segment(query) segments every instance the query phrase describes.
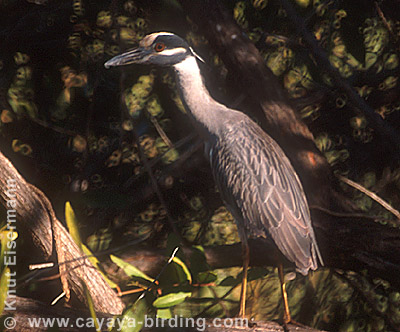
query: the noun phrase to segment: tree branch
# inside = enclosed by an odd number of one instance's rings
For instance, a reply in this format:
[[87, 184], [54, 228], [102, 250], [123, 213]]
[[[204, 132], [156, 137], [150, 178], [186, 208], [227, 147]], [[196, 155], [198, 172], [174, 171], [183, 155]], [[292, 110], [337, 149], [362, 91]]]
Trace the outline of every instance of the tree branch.
[[7, 211], [10, 211], [10, 200], [16, 201], [14, 209], [17, 217], [18, 231], [27, 241], [31, 238], [44, 257], [49, 258], [54, 252], [57, 256], [63, 289], [68, 301], [71, 289], [77, 296], [83, 304], [86, 300], [85, 292], [82, 286], [82, 280], [89, 290], [94, 303], [95, 310], [109, 313], [118, 314], [122, 312], [124, 306], [121, 300], [106, 282], [98, 271], [87, 258], [80, 259], [83, 255], [65, 228], [56, 217], [50, 202], [44, 194], [36, 187], [26, 182], [6, 157], [0, 152], [0, 195], [0, 201]]
[[[33, 327], [32, 322], [33, 319], [39, 319], [44, 317], [47, 319], [61, 319], [65, 318], [69, 320], [69, 327], [64, 327], [60, 326], [57, 330], [70, 332], [89, 331], [95, 330], [87, 327], [82, 328], [78, 328], [76, 323], [83, 324], [90, 322], [91, 317], [89, 312], [70, 308], [61, 308], [47, 305], [43, 303], [29, 299], [17, 297], [16, 302], [17, 309], [14, 313], [13, 317], [16, 321], [16, 325], [13, 331], [20, 332], [32, 331]], [[193, 320], [193, 324], [188, 320], [187, 328], [184, 326], [180, 327], [176, 321], [164, 321], [165, 328], [149, 327], [144, 326], [143, 332], [168, 331], [176, 331], [177, 328], [188, 332], [196, 332], [200, 331], [211, 332], [284, 332], [284, 328], [276, 322], [264, 322], [266, 321], [249, 322], [248, 326], [244, 323], [242, 328], [238, 320], [239, 327], [226, 327], [220, 326], [222, 321], [217, 322], [212, 319], [207, 319], [201, 318]], [[109, 331], [107, 324], [114, 317], [97, 311], [96, 316], [102, 323], [101, 331]], [[311, 328], [292, 325], [288, 325], [287, 332], [324, 332]], [[38, 332], [48, 331], [49, 327], [43, 325], [35, 326], [34, 330]], [[232, 322], [232, 326], [235, 321], [233, 319], [226, 322]], [[119, 328], [118, 322], [115, 327]], [[87, 326], [92, 326], [88, 323]]]

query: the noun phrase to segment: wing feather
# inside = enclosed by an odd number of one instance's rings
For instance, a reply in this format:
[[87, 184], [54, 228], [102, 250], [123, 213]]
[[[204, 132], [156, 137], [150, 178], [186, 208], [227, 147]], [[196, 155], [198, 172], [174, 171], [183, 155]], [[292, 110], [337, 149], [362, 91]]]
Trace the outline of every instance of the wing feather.
[[319, 253], [311, 223], [307, 202], [299, 179], [288, 159], [274, 140], [269, 136], [253, 121], [246, 117], [241, 122], [233, 125], [214, 141], [210, 155], [210, 160], [215, 180], [225, 202], [239, 224], [243, 226], [247, 235], [252, 236], [271, 236], [280, 251], [291, 261], [295, 263], [297, 268], [301, 273], [306, 274], [309, 269], [315, 270], [317, 266], [317, 255], [323, 264]]

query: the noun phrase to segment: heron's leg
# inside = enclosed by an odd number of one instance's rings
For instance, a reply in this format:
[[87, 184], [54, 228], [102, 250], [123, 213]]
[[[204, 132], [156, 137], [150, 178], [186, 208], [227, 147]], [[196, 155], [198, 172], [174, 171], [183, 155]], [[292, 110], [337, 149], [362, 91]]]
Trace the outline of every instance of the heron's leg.
[[249, 248], [247, 238], [246, 236], [243, 236], [241, 240], [242, 246], [243, 269], [242, 274], [242, 281], [240, 297], [240, 304], [239, 317], [244, 318], [245, 316], [246, 297], [247, 287], [247, 279], [249, 263], [250, 256], [249, 252]]
[[286, 286], [284, 278], [283, 267], [284, 266], [280, 263], [278, 266], [278, 271], [280, 282], [282, 295], [284, 306], [284, 319], [283, 317], [284, 324], [289, 324], [287, 323], [291, 322], [291, 317], [288, 302], [288, 298], [286, 290]]

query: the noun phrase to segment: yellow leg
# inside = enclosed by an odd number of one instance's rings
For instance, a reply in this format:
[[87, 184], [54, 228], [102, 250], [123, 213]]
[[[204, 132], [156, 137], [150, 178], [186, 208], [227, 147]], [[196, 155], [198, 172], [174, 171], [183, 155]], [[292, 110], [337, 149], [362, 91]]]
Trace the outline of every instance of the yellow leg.
[[240, 297], [240, 304], [239, 317], [244, 318], [245, 316], [246, 297], [247, 287], [247, 276], [249, 264], [250, 255], [249, 254], [249, 247], [247, 241], [247, 239], [243, 240], [242, 238], [242, 246], [243, 264], [242, 281]]
[[289, 324], [287, 323], [291, 322], [291, 317], [288, 302], [288, 300], [284, 278], [283, 268], [282, 264], [279, 264], [278, 267], [278, 271], [280, 282], [282, 295], [284, 306], [284, 319], [283, 317], [284, 324]]

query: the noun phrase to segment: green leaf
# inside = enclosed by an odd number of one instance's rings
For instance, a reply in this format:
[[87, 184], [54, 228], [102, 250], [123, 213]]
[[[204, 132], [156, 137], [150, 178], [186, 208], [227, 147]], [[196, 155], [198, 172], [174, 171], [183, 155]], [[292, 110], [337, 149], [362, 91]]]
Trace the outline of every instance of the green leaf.
[[9, 242], [17, 240], [18, 234], [14, 229], [14, 231], [10, 230], [2, 230], [0, 233], [1, 250], [0, 255], [0, 270], [4, 265], [5, 251], [10, 248]]
[[235, 286], [239, 284], [242, 281], [237, 279], [232, 276], [228, 276], [219, 283], [219, 286]]
[[153, 306], [156, 308], [166, 308], [174, 306], [179, 304], [185, 301], [186, 298], [191, 296], [193, 294], [190, 292], [180, 292], [176, 293], [171, 293], [164, 296], [162, 296], [158, 298], [153, 302]]
[[[144, 325], [145, 320], [148, 309], [149, 309], [145, 299], [142, 298], [133, 304], [122, 316], [117, 318], [122, 321], [121, 332], [139, 332]], [[119, 331], [119, 323], [114, 324], [115, 328], [111, 331]]]
[[370, 52], [366, 52], [365, 57], [365, 69], [369, 69], [370, 68], [376, 63], [378, 59], [378, 55], [374, 53]]
[[165, 308], [163, 309], [158, 309], [157, 312], [157, 318], [165, 319], [169, 319], [172, 318], [172, 313], [170, 308]]
[[111, 260], [117, 265], [130, 277], [134, 277], [139, 278], [152, 282], [154, 281], [154, 279], [148, 276], [133, 265], [126, 262], [116, 256], [112, 255], [110, 255]]
[[65, 207], [65, 216], [67, 227], [71, 236], [76, 244], [81, 248], [82, 248], [82, 241], [79, 234], [78, 222], [75, 214], [70, 203], [71, 202], [66, 202]]
[[118, 286], [106, 276], [102, 271], [100, 267], [100, 262], [86, 246], [82, 242], [79, 234], [78, 223], [76, 216], [70, 202], [66, 202], [65, 207], [65, 215], [67, 226], [71, 236], [76, 244], [80, 247], [86, 256], [88, 256], [88, 260], [93, 264], [102, 275], [103, 277], [110, 286], [110, 287], [115, 288]]
[[192, 273], [195, 275], [200, 272], [210, 270], [210, 268], [207, 262], [205, 255], [204, 248], [201, 246], [193, 246], [192, 249], [192, 253], [190, 256], [190, 265]]
[[207, 271], [208, 272], [199, 272], [196, 277], [196, 279], [197, 283], [202, 284], [206, 284], [214, 282], [217, 280], [217, 276], [215, 273]]
[[84, 290], [90, 314], [96, 330], [96, 331], [100, 331], [100, 329], [97, 318], [96, 313], [94, 306], [93, 300], [89, 291], [87, 287], [85, 282], [82, 279], [81, 283]]
[[103, 251], [109, 249], [110, 244], [113, 238], [111, 230], [108, 228], [99, 229], [96, 233], [89, 236], [86, 241], [87, 245], [90, 249], [91, 250], [95, 252], [98, 251]]
[[[165, 256], [169, 257], [174, 251], [176, 247], [178, 247], [181, 245], [180, 240], [180, 239], [175, 233], [171, 233], [168, 235], [166, 248], [164, 252], [165, 252]], [[180, 254], [180, 251], [178, 251], [178, 254]]]
[[7, 297], [8, 286], [9, 282], [10, 269], [7, 267], [3, 269], [0, 280], [0, 313], [3, 313], [4, 308]]
[[[179, 269], [183, 272], [184, 276], [183, 278], [180, 278], [179, 282], [184, 282], [188, 281], [190, 285], [192, 282], [192, 277], [190, 272], [188, 268], [184, 262], [176, 256], [175, 256], [172, 261], [173, 262], [175, 263], [175, 268]], [[176, 266], [177, 265], [179, 266]]]

